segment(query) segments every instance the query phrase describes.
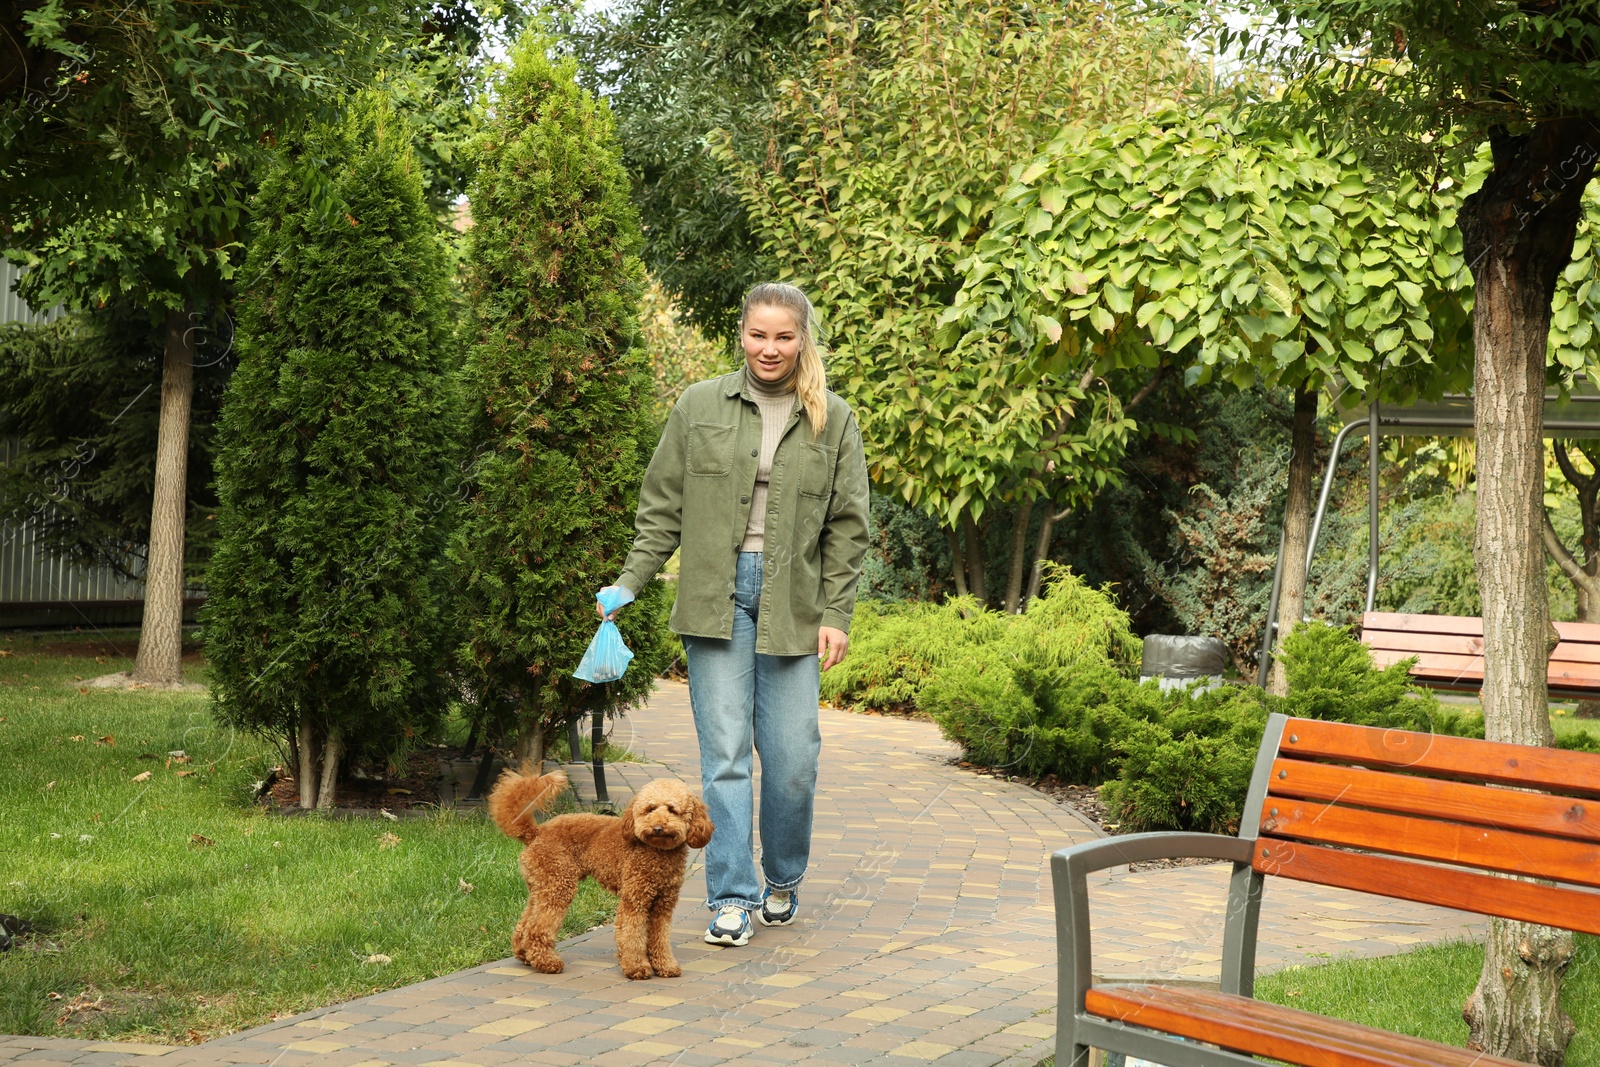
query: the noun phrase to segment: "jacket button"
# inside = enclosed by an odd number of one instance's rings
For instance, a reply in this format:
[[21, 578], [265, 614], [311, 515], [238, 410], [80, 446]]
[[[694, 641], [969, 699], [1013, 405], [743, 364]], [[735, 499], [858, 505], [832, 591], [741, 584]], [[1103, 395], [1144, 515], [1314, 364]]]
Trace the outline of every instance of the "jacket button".
[[748, 504], [750, 501], [750, 496], [741, 496], [741, 504]]
[[731, 592], [730, 592], [728, 596], [729, 599], [731, 600], [735, 599], [735, 593]]
[[758, 449], [751, 449], [751, 457], [758, 457], [759, 453]]

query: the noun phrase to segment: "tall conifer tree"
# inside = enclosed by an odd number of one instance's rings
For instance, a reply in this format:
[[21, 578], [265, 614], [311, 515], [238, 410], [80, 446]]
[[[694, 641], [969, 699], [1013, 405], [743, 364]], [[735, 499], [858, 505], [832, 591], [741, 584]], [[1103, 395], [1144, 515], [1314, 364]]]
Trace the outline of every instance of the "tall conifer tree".
[[300, 169], [286, 162], [270, 171], [252, 206], [258, 229], [245, 267], [238, 335], [240, 362], [226, 393], [218, 434], [219, 541], [208, 577], [211, 597], [203, 615], [216, 710], [222, 719], [285, 739], [296, 758], [302, 806], [331, 806], [338, 768], [344, 755], [394, 755], [443, 708], [441, 668], [446, 580], [443, 565], [460, 423], [457, 358], [448, 311], [447, 265], [404, 125], [379, 98], [361, 98], [343, 125], [311, 135], [301, 150], [326, 163], [345, 212], [331, 217], [311, 203]]
[[514, 48], [495, 100], [493, 120], [478, 146], [478, 172], [469, 194], [474, 224], [469, 236], [469, 286], [476, 327], [467, 370], [469, 396], [477, 405], [469, 433], [476, 450], [469, 472], [470, 490], [452, 552], [458, 571], [465, 645], [459, 655], [480, 672], [491, 734], [517, 734], [519, 758], [542, 758], [546, 728], [590, 712], [616, 710], [642, 700], [668, 655], [664, 624], [665, 590], [655, 582], [617, 620], [636, 658], [623, 679], [600, 686], [571, 678], [597, 623], [594, 592], [617, 577], [632, 541], [637, 492], [656, 434], [651, 412], [653, 385], [647, 358], [638, 345], [637, 305], [642, 289], [641, 238], [608, 107], [576, 85], [574, 62], [551, 63], [541, 38], [528, 34]]

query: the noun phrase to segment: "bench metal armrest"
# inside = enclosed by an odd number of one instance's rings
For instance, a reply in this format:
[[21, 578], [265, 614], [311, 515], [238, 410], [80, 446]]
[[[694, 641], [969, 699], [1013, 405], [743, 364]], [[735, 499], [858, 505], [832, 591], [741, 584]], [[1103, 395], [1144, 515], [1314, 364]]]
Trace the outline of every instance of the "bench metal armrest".
[[1092, 983], [1089, 904], [1087, 874], [1130, 863], [1179, 858], [1211, 858], [1235, 864], [1224, 948], [1223, 990], [1249, 995], [1253, 968], [1255, 919], [1259, 903], [1260, 877], [1250, 867], [1254, 843], [1251, 839], [1191, 832], [1153, 832], [1107, 838], [1058, 850], [1051, 857], [1057, 931], [1058, 987], [1058, 1021], [1083, 1012], [1085, 993]]
[[1085, 874], [1125, 864], [1165, 859], [1206, 858], [1243, 863], [1250, 863], [1253, 842], [1236, 837], [1192, 832], [1153, 832], [1110, 837], [1062, 849], [1052, 855], [1052, 872], [1056, 879], [1079, 872]]

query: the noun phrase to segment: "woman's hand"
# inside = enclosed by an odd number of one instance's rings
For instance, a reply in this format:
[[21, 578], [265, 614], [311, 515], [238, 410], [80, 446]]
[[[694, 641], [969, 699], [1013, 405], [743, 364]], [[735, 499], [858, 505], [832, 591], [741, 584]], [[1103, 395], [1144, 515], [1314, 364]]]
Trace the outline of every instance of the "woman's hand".
[[824, 626], [819, 629], [818, 642], [818, 655], [821, 662], [820, 669], [824, 671], [843, 661], [847, 653], [849, 642], [848, 636], [843, 630]]
[[[597, 612], [603, 620], [614, 621], [618, 610], [635, 599], [633, 594], [627, 587], [619, 585], [613, 585], [602, 588], [597, 594]], [[610, 602], [613, 606], [608, 614], [605, 602]]]

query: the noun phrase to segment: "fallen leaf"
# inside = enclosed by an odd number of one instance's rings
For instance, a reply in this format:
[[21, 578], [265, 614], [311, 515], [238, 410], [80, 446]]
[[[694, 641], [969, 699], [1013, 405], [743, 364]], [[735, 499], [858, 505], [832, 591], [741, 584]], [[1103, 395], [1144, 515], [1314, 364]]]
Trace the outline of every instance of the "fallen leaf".
[[195, 775], [197, 772], [186, 770], [180, 770], [175, 772], [175, 777], [186, 777]]
[[191, 1028], [187, 1032], [187, 1038], [191, 1044], [198, 1044], [204, 1041], [204, 1036], [200, 1031]]
[[207, 847], [213, 845], [214, 841], [198, 833], [191, 834], [190, 842], [191, 846], [200, 847]]
[[97, 739], [95, 743], [97, 745], [104, 745], [110, 747], [114, 747], [115, 744], [114, 735], [107, 734]]
[[179, 750], [172, 750], [168, 752], [168, 756], [175, 759], [182, 757], [186, 757], [186, 751], [181, 749]]
[[68, 738], [73, 742], [82, 742], [86, 740], [86, 737], [83, 735], [74, 735]]
[[384, 954], [373, 954], [365, 958], [363, 962], [370, 964], [376, 964], [380, 965], [392, 963], [392, 958]]
[[0, 649], [0, 658], [7, 658], [13, 656], [14, 654], [11, 650]]
[[390, 788], [386, 790], [386, 795], [412, 795], [412, 791], [408, 789], [395, 787], [397, 788]]
[[43, 791], [47, 792], [53, 790], [56, 785], [56, 780], [52, 780], [43, 787]]
[[379, 814], [390, 821], [398, 821], [398, 817], [386, 809], [379, 809]]
[[401, 840], [399, 837], [391, 832], [386, 832], [376, 839], [379, 841], [380, 851], [397, 846]]
[[467, 882], [458, 876], [458, 886], [463, 893], [470, 894], [475, 888], [473, 884]]
[[152, 772], [148, 771], [144, 771], [132, 778], [131, 781], [137, 783], [145, 781], [151, 778]]
[[81, 694], [87, 694], [89, 691], [87, 687], [78, 686], [78, 692]]
[[52, 991], [46, 994], [47, 999], [54, 1001], [58, 1001], [64, 999], [62, 995], [58, 992]]
[[174, 755], [170, 755], [169, 759], [171, 763], [184, 764], [190, 763], [192, 758], [180, 752]]

